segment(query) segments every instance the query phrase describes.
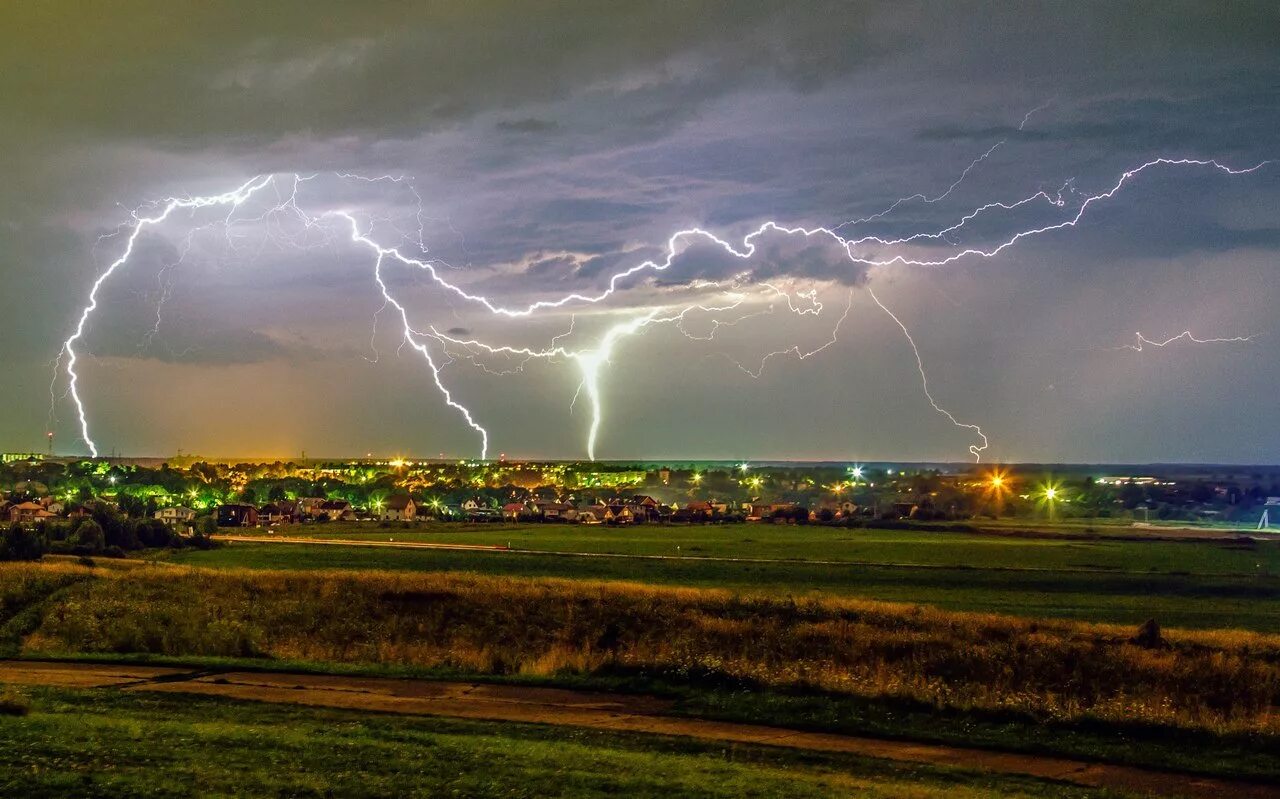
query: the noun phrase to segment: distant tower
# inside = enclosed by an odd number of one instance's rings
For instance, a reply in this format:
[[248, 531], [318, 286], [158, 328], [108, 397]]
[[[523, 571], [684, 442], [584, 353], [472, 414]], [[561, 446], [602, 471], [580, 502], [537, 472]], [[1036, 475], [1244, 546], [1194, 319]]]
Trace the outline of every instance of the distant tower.
[[50, 431], [46, 433], [47, 441], [47, 448], [48, 454], [51, 458], [53, 454], [54, 436], [54, 431]]

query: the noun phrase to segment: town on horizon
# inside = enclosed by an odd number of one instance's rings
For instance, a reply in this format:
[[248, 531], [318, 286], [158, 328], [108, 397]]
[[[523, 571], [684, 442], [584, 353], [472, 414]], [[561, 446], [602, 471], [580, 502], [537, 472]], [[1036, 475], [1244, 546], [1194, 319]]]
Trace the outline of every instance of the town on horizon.
[[289, 461], [221, 461], [192, 456], [171, 459], [50, 457], [34, 453], [0, 454], [0, 509], [15, 524], [90, 516], [162, 520], [178, 534], [210, 533], [224, 527], [258, 527], [332, 521], [418, 522], [422, 521], [693, 524], [771, 521], [862, 526], [902, 521], [980, 524], [1016, 519], [1101, 524], [1229, 525], [1268, 530], [1272, 509], [1280, 504], [1280, 466], [996, 464], [812, 463], [768, 461], [567, 461], [362, 459]]

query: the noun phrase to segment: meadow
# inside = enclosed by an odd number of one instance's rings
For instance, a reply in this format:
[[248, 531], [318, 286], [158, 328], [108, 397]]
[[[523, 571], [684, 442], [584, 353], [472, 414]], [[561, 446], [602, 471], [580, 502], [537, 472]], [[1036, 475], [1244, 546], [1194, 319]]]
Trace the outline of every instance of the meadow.
[[1086, 799], [1117, 794], [1063, 786], [1044, 781], [747, 746], [527, 725], [407, 717], [238, 702], [198, 697], [42, 688], [25, 692], [32, 711], [24, 718], [0, 717], [0, 794], [34, 799], [75, 797], [272, 796], [617, 797], [819, 797], [854, 794], [907, 799], [1049, 797], [1053, 799]]
[[[509, 542], [526, 552], [486, 552], [263, 543], [230, 544], [210, 551], [186, 551], [169, 556], [177, 563], [225, 568], [310, 569], [371, 569], [405, 571], [462, 571], [495, 575], [626, 581], [801, 596], [834, 596], [929, 604], [945, 609], [1137, 625], [1152, 617], [1164, 626], [1206, 629], [1231, 628], [1280, 633], [1280, 542], [1068, 540], [907, 531], [850, 531], [816, 527], [760, 526], [610, 529], [528, 525], [515, 529], [418, 531], [381, 529], [376, 532], [329, 531], [327, 524], [295, 529], [311, 537], [492, 544]], [[675, 556], [669, 559], [559, 555], [547, 551]], [[762, 558], [759, 562], [722, 559], [734, 557]], [[768, 559], [788, 551], [793, 557]]]
[[717, 525], [642, 525], [611, 527], [602, 525], [429, 523], [402, 527], [393, 522], [385, 527], [376, 522], [286, 525], [268, 530], [253, 528], [234, 532], [265, 537], [295, 537], [484, 545], [545, 552], [770, 559], [985, 568], [1131, 571], [1280, 576], [1280, 539], [1265, 541], [1227, 540], [1164, 540], [1124, 527], [1128, 535], [1089, 533], [1078, 527], [999, 527], [994, 533], [908, 529], [854, 529], [813, 525], [733, 524]]
[[482, 674], [642, 673], [672, 679], [855, 696], [905, 699], [939, 709], [1007, 710], [1051, 720], [1091, 718], [1225, 732], [1280, 732], [1274, 706], [1280, 696], [1280, 637], [1253, 633], [1172, 631], [1155, 647], [1134, 646], [1126, 628], [941, 611], [933, 608], [837, 599], [797, 598], [627, 584], [431, 573], [222, 571], [153, 566], [103, 571], [81, 566], [4, 564], [0, 574], [6, 633], [25, 654], [114, 653], [240, 657], [441, 667]]
[[1237, 631], [1165, 630], [1163, 640], [1137, 646], [1128, 627], [945, 611], [937, 608], [815, 596], [805, 597], [620, 583], [449, 573], [188, 568], [171, 564], [103, 560], [91, 568], [65, 558], [34, 564], [0, 564], [0, 653], [5, 656], [143, 660], [222, 668], [251, 668], [498, 680], [665, 694], [678, 700], [675, 711], [701, 717], [1054, 754], [1280, 782], [1280, 714], [1280, 636]]

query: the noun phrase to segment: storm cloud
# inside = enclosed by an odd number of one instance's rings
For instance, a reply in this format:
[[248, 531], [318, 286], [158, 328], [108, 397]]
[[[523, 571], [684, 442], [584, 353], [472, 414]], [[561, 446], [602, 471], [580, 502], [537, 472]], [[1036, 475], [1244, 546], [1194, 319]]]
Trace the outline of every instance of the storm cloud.
[[[400, 183], [317, 189], [310, 197], [326, 208], [357, 208], [381, 241], [426, 252], [451, 280], [508, 304], [605, 286], [613, 273], [662, 258], [673, 231], [700, 226], [736, 244], [767, 220], [813, 228], [893, 212], [840, 232], [891, 238], [951, 225], [972, 208], [1045, 191], [1064, 200], [984, 218], [917, 253], [994, 242], [1012, 226], [1046, 224], [1154, 156], [1217, 158], [1240, 167], [1280, 155], [1280, 11], [1271, 3], [1025, 3], [1000, 9], [977, 3], [907, 3], [357, 4], [324, 1], [232, 6], [190, 2], [10, 3], [0, 13], [0, 150], [8, 155], [0, 192], [0, 366], [4, 371], [0, 450], [41, 446], [51, 365], [97, 273], [118, 254], [128, 210], [156, 197], [225, 190], [256, 174], [335, 172], [413, 177], [417, 199]], [[604, 308], [567, 308], [534, 329], [488, 318], [439, 293], [421, 269], [387, 268], [388, 283], [412, 301], [413, 322], [514, 344], [543, 343], [572, 322], [592, 331], [590, 313], [621, 314], [711, 281], [773, 282], [826, 299], [826, 315], [760, 314], [700, 343], [663, 328], [628, 339], [612, 373], [602, 456], [964, 458], [969, 439], [928, 407], [902, 335], [862, 291], [870, 285], [915, 333], [935, 392], [959, 417], [984, 424], [997, 458], [1037, 460], [1280, 460], [1280, 433], [1235, 421], [1268, 413], [1280, 379], [1266, 359], [1277, 334], [1280, 169], [1237, 179], [1191, 170], [1147, 174], [1073, 228], [1021, 243], [994, 260], [969, 259], [942, 270], [858, 266], [832, 240], [765, 234], [750, 262], [703, 243], [681, 242], [670, 268], [636, 274]], [[84, 383], [95, 421], [120, 451], [170, 452], [181, 420], [170, 395], [130, 394], [128, 384], [176, 385], [230, 402], [265, 391], [263, 375], [287, 370], [290, 395], [325, 398], [296, 419], [252, 418], [182, 438], [187, 449], [257, 455], [260, 442], [338, 454], [382, 449], [474, 455], [475, 440], [408, 355], [372, 279], [372, 259], [332, 234], [293, 249], [267, 226], [230, 241], [213, 227], [198, 234], [185, 257], [183, 219], [148, 234], [136, 259], [109, 284], [86, 334]], [[502, 381], [457, 360], [445, 372], [510, 455], [579, 456], [583, 418], [568, 412], [576, 375], [555, 364]], [[1106, 349], [1139, 330], [1171, 336], [1190, 326], [1207, 335], [1256, 336], [1240, 348], [1165, 350], [1136, 357]], [[754, 382], [726, 361], [827, 339], [850, 288], [855, 294], [839, 344], [802, 363], [779, 358]], [[59, 446], [81, 451], [60, 403]], [[1225, 419], [1214, 401], [1229, 384], [1238, 412]], [[972, 160], [999, 144], [948, 193]], [[874, 258], [887, 251], [867, 243], [857, 253]]]

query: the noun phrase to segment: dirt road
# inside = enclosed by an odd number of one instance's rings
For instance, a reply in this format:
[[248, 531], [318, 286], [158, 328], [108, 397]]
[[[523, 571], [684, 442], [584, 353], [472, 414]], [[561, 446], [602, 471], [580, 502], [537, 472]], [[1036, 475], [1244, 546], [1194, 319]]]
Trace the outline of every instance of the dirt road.
[[586, 692], [551, 688], [382, 678], [205, 670], [112, 664], [0, 661], [0, 683], [198, 694], [234, 699], [368, 711], [582, 727], [594, 729], [686, 737], [703, 740], [850, 754], [892, 760], [1021, 775], [1156, 796], [1181, 796], [1196, 799], [1228, 796], [1243, 799], [1280, 799], [1280, 787], [1214, 779], [1050, 757], [792, 730], [761, 725], [729, 723], [668, 715], [670, 701], [656, 697]]

